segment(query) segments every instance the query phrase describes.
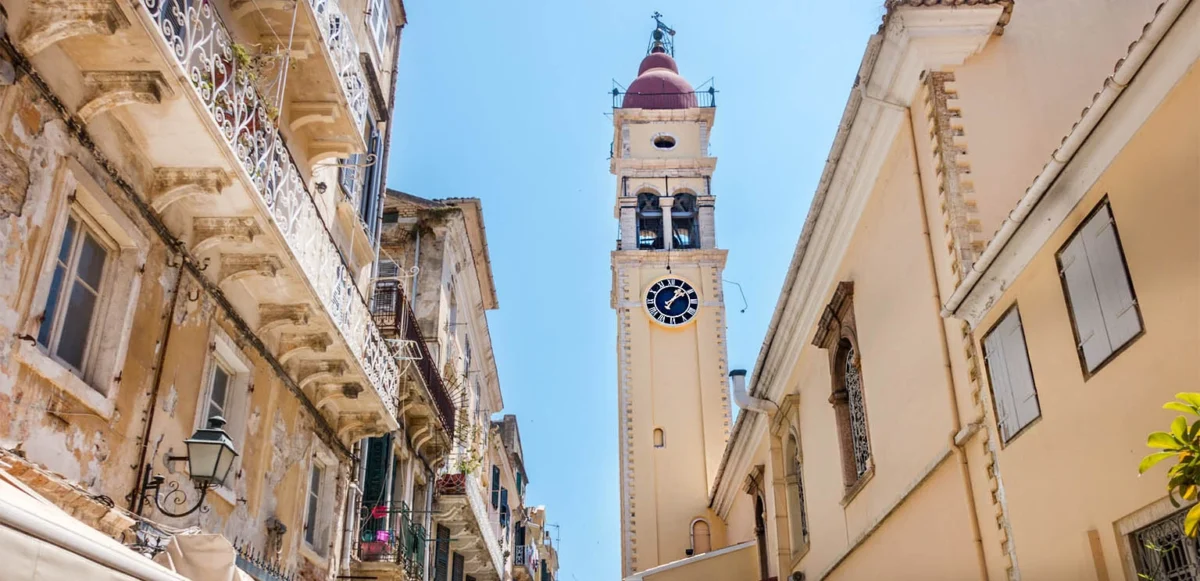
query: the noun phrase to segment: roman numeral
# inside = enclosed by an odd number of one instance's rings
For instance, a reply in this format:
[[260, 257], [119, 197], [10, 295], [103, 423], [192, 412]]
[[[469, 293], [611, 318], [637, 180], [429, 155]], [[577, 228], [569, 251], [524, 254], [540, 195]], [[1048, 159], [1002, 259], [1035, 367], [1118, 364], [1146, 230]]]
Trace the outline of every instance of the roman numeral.
[[658, 318], [662, 315], [661, 314], [657, 307], [653, 306], [649, 307], [649, 312], [652, 317]]
[[690, 316], [696, 314], [696, 309], [693, 307], [691, 307], [687, 309], [686, 314]]

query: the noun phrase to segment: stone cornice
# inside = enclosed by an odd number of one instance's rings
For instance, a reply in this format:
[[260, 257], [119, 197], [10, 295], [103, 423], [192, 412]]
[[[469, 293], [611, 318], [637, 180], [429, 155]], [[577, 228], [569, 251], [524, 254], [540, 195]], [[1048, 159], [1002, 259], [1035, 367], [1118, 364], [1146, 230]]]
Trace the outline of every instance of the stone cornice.
[[619, 126], [622, 122], [636, 123], [669, 122], [698, 122], [707, 121], [711, 126], [715, 121], [715, 107], [708, 107], [704, 108], [678, 109], [648, 109], [616, 108], [613, 112], [613, 123]]
[[610, 163], [610, 171], [614, 174], [621, 177], [650, 178], [660, 178], [709, 177], [714, 173], [717, 163], [716, 157], [669, 159], [628, 158], [614, 157]]

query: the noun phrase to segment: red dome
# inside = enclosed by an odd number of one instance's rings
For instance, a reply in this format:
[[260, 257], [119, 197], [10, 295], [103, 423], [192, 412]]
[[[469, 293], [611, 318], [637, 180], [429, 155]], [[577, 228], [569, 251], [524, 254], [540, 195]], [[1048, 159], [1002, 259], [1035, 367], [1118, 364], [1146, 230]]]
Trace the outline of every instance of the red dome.
[[697, 107], [697, 102], [693, 87], [678, 72], [677, 66], [673, 58], [664, 52], [653, 52], [644, 58], [639, 67], [639, 75], [629, 86], [622, 103], [622, 108], [663, 109], [680, 109]]

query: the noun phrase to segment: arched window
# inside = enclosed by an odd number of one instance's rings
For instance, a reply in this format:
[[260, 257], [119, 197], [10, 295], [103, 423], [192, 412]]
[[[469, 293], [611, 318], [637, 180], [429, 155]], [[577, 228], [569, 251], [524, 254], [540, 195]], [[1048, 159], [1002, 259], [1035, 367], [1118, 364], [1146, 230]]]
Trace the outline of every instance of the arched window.
[[674, 203], [671, 209], [671, 213], [673, 236], [673, 248], [680, 249], [694, 249], [700, 247], [698, 228], [696, 195], [688, 193], [674, 195]]
[[711, 535], [709, 523], [703, 519], [696, 519], [692, 522], [691, 529], [691, 537], [692, 555], [698, 555], [711, 551]]
[[848, 440], [849, 447], [853, 463], [853, 483], [864, 476], [871, 466], [871, 454], [865, 404], [863, 394], [861, 370], [857, 352], [854, 345], [847, 339], [843, 338], [839, 344], [838, 365], [840, 373], [840, 383], [838, 391], [844, 393], [846, 411], [843, 422], [844, 440]]
[[655, 428], [653, 432], [653, 439], [654, 447], [661, 448], [665, 446], [664, 433], [661, 428]]
[[809, 534], [802, 469], [801, 450], [795, 433], [790, 432], [785, 449], [786, 475], [788, 491], [787, 503], [792, 540], [792, 550], [794, 554], [808, 544]]
[[638, 240], [638, 250], [654, 250], [665, 248], [662, 234], [663, 226], [663, 216], [658, 196], [651, 192], [638, 193], [637, 214]]

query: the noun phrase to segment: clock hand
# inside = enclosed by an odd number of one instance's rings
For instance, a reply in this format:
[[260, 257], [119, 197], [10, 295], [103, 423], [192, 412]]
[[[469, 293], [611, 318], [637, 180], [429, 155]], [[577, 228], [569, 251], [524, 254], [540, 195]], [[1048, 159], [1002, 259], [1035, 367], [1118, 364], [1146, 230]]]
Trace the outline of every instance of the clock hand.
[[670, 309], [671, 305], [682, 296], [685, 294], [681, 289], [677, 289], [674, 295], [664, 306], [666, 309]]

